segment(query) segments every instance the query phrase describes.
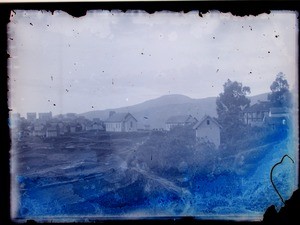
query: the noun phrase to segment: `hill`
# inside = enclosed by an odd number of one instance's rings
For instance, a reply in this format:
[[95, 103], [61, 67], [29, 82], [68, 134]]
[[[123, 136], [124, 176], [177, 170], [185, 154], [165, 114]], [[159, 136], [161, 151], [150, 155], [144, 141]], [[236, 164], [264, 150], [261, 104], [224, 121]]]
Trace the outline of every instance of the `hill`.
[[249, 97], [251, 101], [250, 105], [251, 104], [252, 105], [258, 102], [259, 101], [267, 101], [267, 98], [269, 93], [265, 93], [261, 94]]
[[[85, 113], [79, 114], [89, 119], [98, 118], [104, 120], [108, 119], [109, 111], [115, 111], [120, 113], [125, 112], [130, 112], [138, 121], [138, 127], [142, 128], [146, 125], [150, 125], [151, 129], [158, 128], [165, 128], [165, 121], [171, 116], [189, 114], [195, 117], [199, 120], [206, 114], [216, 117], [217, 116], [216, 107], [216, 97], [211, 97], [199, 99], [193, 99], [183, 95], [176, 94], [172, 95], [168, 95], [162, 96], [158, 98], [149, 100], [142, 103], [131, 106], [114, 109], [99, 110], [91, 111]], [[266, 100], [267, 96], [267, 93], [259, 95], [250, 97], [251, 101], [251, 105], [255, 103], [259, 100]]]

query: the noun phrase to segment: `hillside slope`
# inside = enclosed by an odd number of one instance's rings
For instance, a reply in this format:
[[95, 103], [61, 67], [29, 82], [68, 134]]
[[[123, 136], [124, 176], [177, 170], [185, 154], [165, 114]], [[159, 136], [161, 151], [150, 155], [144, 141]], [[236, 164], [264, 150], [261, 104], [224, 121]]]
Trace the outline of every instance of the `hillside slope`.
[[[169, 117], [177, 115], [184, 115], [189, 114], [195, 117], [199, 120], [206, 114], [216, 117], [217, 116], [216, 107], [216, 97], [211, 97], [200, 99], [193, 99], [183, 95], [175, 94], [177, 95], [167, 95], [154, 99], [146, 101], [142, 103], [131, 106], [114, 109], [98, 110], [86, 112], [81, 114], [82, 115], [89, 119], [98, 118], [105, 120], [108, 118], [109, 112], [112, 110], [118, 112], [130, 112], [138, 121], [138, 127], [142, 128], [146, 125], [150, 125], [151, 129], [158, 128], [165, 128], [165, 122]], [[268, 94], [263, 94], [251, 97], [251, 105], [259, 101], [257, 100], [266, 100]]]

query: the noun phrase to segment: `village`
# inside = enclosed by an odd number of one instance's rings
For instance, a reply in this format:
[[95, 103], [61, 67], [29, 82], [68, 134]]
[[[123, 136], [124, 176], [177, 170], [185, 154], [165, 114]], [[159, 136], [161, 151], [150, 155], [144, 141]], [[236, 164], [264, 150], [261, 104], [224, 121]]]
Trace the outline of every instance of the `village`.
[[[35, 205], [31, 199], [36, 198], [34, 192], [29, 192], [33, 187], [36, 193], [47, 193], [50, 198], [43, 200], [54, 207], [58, 207], [53, 199], [57, 198], [56, 194], [58, 190], [63, 190], [68, 199], [72, 199], [76, 195], [81, 196], [83, 201], [70, 202], [65, 200], [60, 203], [66, 206], [66, 212], [71, 212], [77, 207], [87, 206], [83, 209], [86, 213], [91, 202], [96, 202], [95, 209], [116, 210], [120, 212], [131, 209], [148, 201], [155, 207], [160, 206], [164, 208], [169, 198], [181, 200], [182, 204], [174, 209], [184, 212], [186, 205], [193, 204], [198, 201], [196, 196], [201, 195], [198, 203], [206, 202], [205, 210], [213, 210], [212, 200], [215, 204], [220, 204], [218, 198], [211, 200], [212, 193], [218, 192], [222, 196], [230, 196], [238, 201], [245, 202], [243, 192], [255, 180], [249, 193], [266, 191], [262, 188], [257, 189], [262, 179], [253, 180], [251, 175], [256, 176], [255, 170], [260, 171], [266, 165], [271, 166], [274, 162], [274, 154], [281, 155], [285, 150], [285, 146], [289, 139], [284, 136], [282, 130], [288, 127], [292, 118], [287, 107], [274, 107], [267, 101], [261, 101], [244, 109], [240, 117], [242, 122], [247, 129], [247, 137], [243, 136], [242, 140], [234, 140], [235, 145], [223, 148], [222, 132], [223, 128], [215, 117], [206, 115], [199, 119], [192, 115], [177, 115], [171, 116], [166, 120], [164, 130], [145, 126], [141, 129], [134, 113], [125, 113], [110, 111], [105, 119], [96, 118], [91, 120], [73, 113], [57, 116], [53, 116], [51, 112], [45, 113], [27, 113], [26, 119], [14, 113], [10, 124], [15, 150], [12, 155], [18, 164], [17, 178], [20, 183], [22, 198], [28, 204], [41, 209], [40, 204]], [[226, 179], [226, 188], [220, 188], [220, 183]], [[272, 130], [280, 134], [274, 137]], [[263, 160], [261, 164], [257, 166], [257, 160]], [[155, 197], [161, 193], [165, 193], [163, 197]], [[21, 208], [25, 214], [27, 205]], [[231, 192], [236, 189], [241, 192]], [[174, 206], [168, 205], [169, 209]]]
[[[114, 111], [110, 111], [107, 119], [103, 120], [99, 118], [94, 118], [90, 120], [74, 113], [68, 113], [64, 115], [53, 116], [51, 112], [38, 113], [34, 112], [27, 113], [26, 118], [21, 117], [19, 113], [12, 114], [10, 126], [11, 126], [13, 136], [18, 138], [31, 136], [43, 138], [54, 138], [69, 134], [89, 132], [130, 132], [151, 131], [151, 125], [144, 125], [142, 129], [138, 128], [139, 121], [135, 118], [134, 114], [129, 113], [117, 113]], [[217, 118], [207, 115], [203, 116], [200, 120], [192, 115], [176, 115], [174, 116], [170, 116], [165, 122], [165, 128], [161, 129], [153, 128], [152, 130], [157, 131], [168, 132], [177, 127], [191, 126], [194, 131], [196, 140], [209, 141], [219, 148], [221, 141], [220, 135], [222, 127], [219, 123]], [[268, 101], [260, 101], [244, 109], [241, 115], [241, 119], [243, 123], [251, 127], [268, 127], [272, 129], [287, 126], [290, 115], [288, 108], [284, 107], [272, 107], [272, 104]]]
[[67, 8], [44, 10], [40, 7], [8, 7], [4, 30], [7, 46], [3, 49], [6, 62], [4, 74], [5, 110], [8, 117], [5, 122], [4, 131], [9, 130], [8, 149], [3, 151], [9, 159], [5, 164], [8, 172], [7, 201], [10, 211], [7, 218], [15, 223], [72, 222], [149, 221], [156, 220], [174, 223], [189, 221], [263, 221], [265, 213], [278, 211], [284, 208], [299, 184], [298, 95], [299, 91], [297, 62], [298, 16], [297, 11], [272, 8], [253, 15], [242, 6], [242, 14], [212, 8], [184, 6], [182, 10], [175, 6], [165, 10], [134, 8], [126, 10], [127, 2], [122, 9], [105, 6], [101, 8], [93, 7], [74, 14]]

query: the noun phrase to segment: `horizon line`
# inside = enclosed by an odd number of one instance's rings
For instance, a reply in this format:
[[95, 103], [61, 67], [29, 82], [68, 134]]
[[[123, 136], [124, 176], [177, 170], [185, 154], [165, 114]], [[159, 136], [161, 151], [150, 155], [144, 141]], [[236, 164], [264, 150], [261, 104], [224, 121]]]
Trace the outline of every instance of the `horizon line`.
[[[36, 114], [43, 113], [52, 113], [52, 116], [66, 115], [66, 114], [70, 113], [78, 115], [79, 114], [83, 114], [88, 112], [97, 111], [116, 110], [123, 108], [130, 107], [137, 105], [142, 104], [149, 101], [154, 100], [167, 96], [176, 96], [174, 95], [183, 96], [189, 98], [192, 100], [197, 100], [211, 98], [216, 98], [219, 96], [211, 96], [199, 98], [194, 98], [187, 96], [189, 95], [181, 94], [164, 94], [166, 95], [161, 95], [160, 97], [148, 99], [149, 100], [144, 100], [143, 102], [137, 103], [132, 105], [124, 106], [116, 108], [95, 109], [87, 111], [81, 112], [73, 112], [57, 113], [53, 113], [51, 110], [47, 111], [41, 111], [37, 112], [32, 111], [28, 111], [25, 113], [24, 114], [25, 117], [27, 113], [38, 113]], [[271, 92], [266, 92], [262, 93], [253, 95], [249, 95], [246, 97], [252, 97], [264, 94], [267, 94]], [[14, 112], [10, 111], [9, 114], [17, 114], [19, 113], [21, 117], [22, 115], [22, 114], [18, 112]]]

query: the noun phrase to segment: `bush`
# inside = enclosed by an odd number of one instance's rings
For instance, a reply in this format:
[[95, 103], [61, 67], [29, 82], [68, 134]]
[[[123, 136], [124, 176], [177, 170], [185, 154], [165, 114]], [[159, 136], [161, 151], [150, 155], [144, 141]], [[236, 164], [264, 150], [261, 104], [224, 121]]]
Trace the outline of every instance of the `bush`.
[[239, 136], [236, 137], [236, 139], [233, 139], [224, 144], [223, 145], [223, 151], [222, 156], [226, 156], [238, 153], [247, 150], [275, 142], [281, 141], [287, 138], [289, 130], [287, 126], [280, 126], [280, 125], [275, 127], [275, 129], [270, 126], [254, 127], [256, 126], [250, 127], [252, 126], [244, 126], [241, 130]]
[[184, 179], [189, 179], [193, 174], [201, 172], [210, 172], [214, 170], [215, 166], [215, 162], [218, 152], [211, 143], [198, 142], [195, 137], [195, 132], [190, 125], [185, 127], [180, 127], [172, 129], [169, 133], [158, 133], [156, 132], [151, 134], [147, 142], [140, 146], [136, 152], [132, 157], [130, 161], [132, 166], [139, 166], [145, 169], [147, 169], [166, 176], [170, 175], [179, 177], [186, 176]]

